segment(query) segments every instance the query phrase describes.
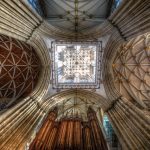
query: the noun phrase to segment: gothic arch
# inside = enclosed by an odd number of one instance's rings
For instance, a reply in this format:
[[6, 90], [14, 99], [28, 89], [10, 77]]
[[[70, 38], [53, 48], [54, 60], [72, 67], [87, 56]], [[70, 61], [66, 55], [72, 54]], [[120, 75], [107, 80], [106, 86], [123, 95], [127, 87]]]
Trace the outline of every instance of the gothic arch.
[[[65, 100], [70, 99], [74, 97], [77, 98], [80, 98], [80, 102], [82, 101], [83, 103], [87, 103], [88, 106], [93, 105], [95, 107], [101, 107], [102, 109], [106, 109], [108, 105], [108, 103], [107, 99], [100, 95], [96, 93], [91, 92], [91, 91], [80, 89], [73, 89], [71, 90], [67, 90], [57, 93], [46, 99], [44, 103], [47, 104], [49, 103], [50, 105], [48, 106], [48, 110], [53, 107], [58, 105], [60, 104], [58, 103], [63, 104], [63, 102], [68, 102]], [[74, 102], [73, 100], [72, 103]]]

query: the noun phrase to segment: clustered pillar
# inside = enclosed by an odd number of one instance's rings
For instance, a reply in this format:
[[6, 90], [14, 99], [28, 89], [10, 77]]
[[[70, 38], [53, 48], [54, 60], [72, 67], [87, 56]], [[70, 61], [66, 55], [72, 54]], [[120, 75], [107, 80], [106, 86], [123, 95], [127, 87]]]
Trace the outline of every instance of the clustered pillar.
[[57, 109], [55, 109], [49, 113], [48, 117], [47, 118], [40, 129], [32, 143], [30, 145], [30, 150], [84, 150], [107, 150], [107, 145], [99, 125], [98, 122], [95, 111], [91, 108], [90, 107], [87, 116], [88, 114], [88, 121], [82, 121], [84, 120], [77, 116], [65, 117], [60, 119], [62, 120], [58, 121], [55, 121], [57, 117]]
[[114, 128], [116, 128], [120, 138], [123, 140], [125, 140], [121, 142], [127, 145], [123, 148], [125, 149], [132, 150], [132, 149], [139, 150], [137, 149], [144, 150], [148, 150], [150, 147], [150, 134], [149, 136], [150, 130], [150, 125], [149, 127], [150, 122], [149, 118], [145, 115], [144, 116], [143, 112], [130, 102], [124, 98], [119, 98], [115, 103], [112, 108], [110, 108], [107, 112], [107, 114], [109, 118], [113, 124]]

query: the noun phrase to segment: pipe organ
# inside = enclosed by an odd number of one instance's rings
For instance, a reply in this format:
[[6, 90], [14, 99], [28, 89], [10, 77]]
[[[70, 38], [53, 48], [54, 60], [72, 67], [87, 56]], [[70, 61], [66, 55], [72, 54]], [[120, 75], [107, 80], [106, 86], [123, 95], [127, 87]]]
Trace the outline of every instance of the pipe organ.
[[96, 112], [90, 107], [89, 106], [88, 113], [88, 119], [90, 124], [91, 130], [91, 132], [93, 139], [94, 144], [93, 144], [95, 148], [94, 150], [103, 150], [107, 149], [107, 147], [102, 131], [100, 128], [96, 114]]
[[55, 108], [54, 110], [50, 112], [37, 134], [35, 138], [30, 145], [30, 146], [29, 150], [107, 150], [107, 145], [100, 127], [98, 123], [98, 120], [95, 111], [91, 108], [89, 108], [87, 113], [88, 121], [85, 121], [81, 118], [76, 115], [77, 116], [65, 117], [62, 118], [58, 121], [56, 121], [57, 115], [57, 109]]
[[92, 137], [91, 136], [89, 123], [85, 123], [87, 122], [83, 123], [83, 144], [84, 142], [83, 149], [86, 150], [92, 150], [92, 146], [93, 148], [92, 143]]

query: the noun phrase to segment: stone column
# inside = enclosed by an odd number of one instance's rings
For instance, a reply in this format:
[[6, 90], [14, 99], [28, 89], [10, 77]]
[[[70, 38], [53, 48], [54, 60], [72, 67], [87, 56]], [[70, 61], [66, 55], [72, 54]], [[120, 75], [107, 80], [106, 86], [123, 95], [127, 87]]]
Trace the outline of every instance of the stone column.
[[[150, 125], [149, 127], [150, 122], [150, 118], [147, 117], [143, 112], [130, 102], [124, 98], [119, 98], [113, 105], [107, 112], [107, 114], [115, 128], [117, 128], [117, 132], [123, 140], [121, 141], [124, 146], [124, 144], [127, 145], [122, 148], [126, 149], [145, 150], [149, 149], [150, 145]], [[124, 142], [126, 143], [123, 143]]]

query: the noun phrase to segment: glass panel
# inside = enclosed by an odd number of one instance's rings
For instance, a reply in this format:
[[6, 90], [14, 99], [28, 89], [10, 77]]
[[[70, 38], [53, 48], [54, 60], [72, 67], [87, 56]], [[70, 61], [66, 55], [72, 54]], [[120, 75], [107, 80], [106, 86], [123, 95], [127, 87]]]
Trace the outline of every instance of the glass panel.
[[116, 148], [116, 150], [121, 150], [121, 147], [117, 137], [115, 133], [109, 120], [107, 116], [105, 115], [104, 114], [103, 120], [103, 124], [105, 131], [107, 139], [108, 142], [111, 148]]
[[114, 0], [114, 2], [112, 6], [112, 12], [121, 4], [122, 0]]
[[34, 10], [36, 10], [36, 11], [39, 15], [43, 16], [43, 11], [42, 13], [41, 7], [38, 0], [28, 0], [29, 4], [31, 5]]

